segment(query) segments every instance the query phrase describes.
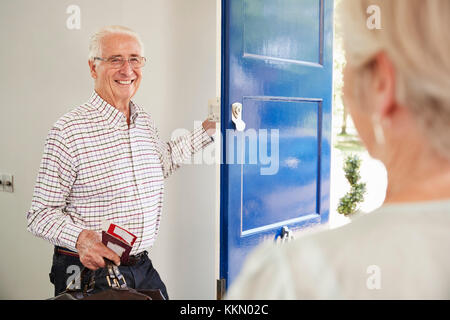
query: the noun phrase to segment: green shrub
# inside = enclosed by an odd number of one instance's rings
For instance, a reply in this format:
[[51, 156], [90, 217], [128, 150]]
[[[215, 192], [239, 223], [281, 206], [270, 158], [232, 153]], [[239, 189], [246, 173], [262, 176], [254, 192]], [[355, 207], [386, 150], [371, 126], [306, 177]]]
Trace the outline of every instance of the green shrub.
[[359, 209], [358, 206], [364, 200], [364, 196], [366, 192], [366, 183], [358, 183], [361, 178], [359, 171], [361, 163], [361, 159], [356, 155], [351, 155], [346, 158], [344, 164], [345, 178], [349, 181], [351, 187], [350, 191], [343, 197], [340, 200], [337, 210], [340, 214], [344, 214], [346, 216], [350, 215], [354, 213]]

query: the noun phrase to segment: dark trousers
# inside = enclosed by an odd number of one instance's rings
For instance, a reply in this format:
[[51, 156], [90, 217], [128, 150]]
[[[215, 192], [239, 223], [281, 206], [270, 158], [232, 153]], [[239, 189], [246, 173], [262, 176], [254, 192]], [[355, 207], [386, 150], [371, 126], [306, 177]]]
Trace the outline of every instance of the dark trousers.
[[[134, 266], [119, 266], [120, 271], [126, 280], [128, 287], [135, 289], [160, 289], [165, 298], [169, 299], [165, 285], [147, 255], [146, 253]], [[74, 279], [77, 280], [71, 289], [79, 289], [81, 286], [79, 274], [83, 268], [83, 266], [78, 257], [63, 254], [55, 252], [53, 256], [53, 262], [50, 274], [50, 281], [55, 287], [55, 296], [65, 291], [67, 287]], [[95, 279], [95, 285], [93, 293], [94, 293], [110, 288], [106, 279], [107, 270], [103, 268], [95, 271], [94, 275]], [[83, 279], [87, 281], [90, 279]]]

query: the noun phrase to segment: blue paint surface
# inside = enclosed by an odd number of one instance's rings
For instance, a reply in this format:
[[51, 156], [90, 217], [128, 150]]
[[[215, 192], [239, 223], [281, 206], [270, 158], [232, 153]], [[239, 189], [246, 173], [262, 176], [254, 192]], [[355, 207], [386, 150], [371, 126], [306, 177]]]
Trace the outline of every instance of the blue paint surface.
[[[226, 279], [228, 286], [238, 274], [248, 253], [263, 240], [274, 238], [285, 224], [293, 231], [309, 225], [328, 222], [329, 202], [332, 80], [333, 0], [224, 0], [223, 4], [222, 79], [222, 109], [223, 159], [234, 160], [221, 166], [221, 277]], [[231, 120], [231, 105], [235, 102], [243, 103], [242, 118], [246, 125], [246, 132], [226, 135], [236, 128]]]

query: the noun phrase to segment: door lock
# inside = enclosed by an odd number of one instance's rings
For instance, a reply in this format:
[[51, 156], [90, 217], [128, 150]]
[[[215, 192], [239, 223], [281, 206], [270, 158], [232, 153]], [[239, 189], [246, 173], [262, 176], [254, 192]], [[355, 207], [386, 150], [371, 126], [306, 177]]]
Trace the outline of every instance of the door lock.
[[275, 240], [275, 242], [280, 243], [285, 243], [294, 240], [295, 236], [294, 238], [293, 232], [286, 226], [283, 226], [280, 232], [276, 235]]

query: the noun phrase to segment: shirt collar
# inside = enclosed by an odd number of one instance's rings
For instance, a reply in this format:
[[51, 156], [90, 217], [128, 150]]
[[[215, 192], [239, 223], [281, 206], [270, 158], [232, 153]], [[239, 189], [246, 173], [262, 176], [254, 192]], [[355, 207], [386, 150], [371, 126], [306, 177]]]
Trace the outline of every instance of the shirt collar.
[[[116, 108], [107, 102], [99, 96], [95, 90], [89, 99], [89, 104], [96, 108], [105, 120], [111, 125], [115, 128], [122, 127], [128, 128], [125, 115], [120, 111]], [[130, 101], [130, 125], [134, 124], [136, 118], [142, 109], [132, 101]]]

